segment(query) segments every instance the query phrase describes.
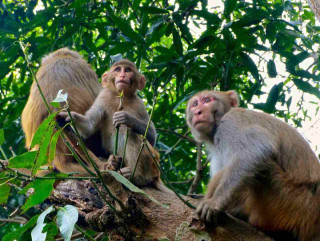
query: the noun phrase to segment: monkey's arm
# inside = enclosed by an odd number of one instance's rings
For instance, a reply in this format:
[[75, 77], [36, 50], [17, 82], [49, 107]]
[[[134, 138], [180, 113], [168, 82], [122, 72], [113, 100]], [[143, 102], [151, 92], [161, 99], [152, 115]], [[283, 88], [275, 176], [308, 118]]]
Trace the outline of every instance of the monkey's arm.
[[[104, 109], [96, 105], [93, 105], [86, 113], [85, 115], [80, 114], [76, 112], [71, 111], [71, 116], [74, 121], [77, 128], [79, 132], [82, 137], [87, 138], [94, 134], [98, 128], [99, 125], [102, 120], [105, 113]], [[67, 112], [62, 112], [58, 115], [63, 118], [64, 118], [66, 122], [70, 122], [70, 118]]]
[[251, 126], [253, 127], [242, 129], [240, 134], [236, 133], [234, 138], [226, 137], [221, 134], [221, 137], [219, 147], [225, 162], [230, 164], [226, 166], [211, 198], [209, 197], [200, 204], [197, 209], [197, 213], [201, 219], [211, 223], [219, 212], [225, 210], [229, 204], [238, 201], [240, 197], [244, 194], [248, 186], [259, 184], [259, 182], [264, 182], [271, 181], [272, 172], [279, 168], [275, 160], [276, 156], [276, 150], [274, 138], [265, 130], [258, 126]]
[[[129, 114], [128, 112], [124, 111], [119, 111], [114, 113], [113, 120], [113, 124], [116, 126], [123, 124], [129, 127], [134, 131], [142, 135], [144, 135], [147, 127], [148, 122], [146, 122], [135, 117]], [[151, 123], [148, 130], [146, 138], [152, 146], [154, 146], [156, 138], [156, 132], [153, 124], [151, 121]]]

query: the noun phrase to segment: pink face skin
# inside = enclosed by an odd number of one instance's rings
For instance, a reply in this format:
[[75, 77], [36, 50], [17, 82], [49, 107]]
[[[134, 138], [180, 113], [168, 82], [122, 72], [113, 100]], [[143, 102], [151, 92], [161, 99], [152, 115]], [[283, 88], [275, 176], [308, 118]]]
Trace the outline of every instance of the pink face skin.
[[198, 131], [205, 132], [212, 128], [213, 118], [212, 108], [212, 104], [216, 101], [215, 97], [209, 95], [201, 94], [201, 95], [194, 97], [190, 102], [189, 106], [189, 110], [193, 115], [192, 114], [191, 125]]
[[125, 90], [129, 89], [131, 84], [131, 80], [134, 74], [134, 73], [131, 67], [130, 66], [122, 65], [117, 65], [113, 70], [113, 71], [115, 78], [115, 85], [118, 91], [119, 90]]

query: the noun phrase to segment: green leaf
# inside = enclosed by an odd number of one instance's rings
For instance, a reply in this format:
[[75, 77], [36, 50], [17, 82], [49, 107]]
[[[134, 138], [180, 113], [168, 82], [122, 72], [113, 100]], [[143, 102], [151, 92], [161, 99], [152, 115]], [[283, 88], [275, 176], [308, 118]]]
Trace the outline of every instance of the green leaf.
[[248, 68], [249, 71], [256, 80], [259, 81], [259, 75], [258, 70], [256, 65], [249, 55], [246, 54], [242, 52], [243, 53], [240, 53], [241, 58], [242, 56], [242, 61], [244, 65]]
[[41, 124], [38, 128], [32, 140], [30, 148], [32, 149], [34, 146], [41, 143], [44, 135], [45, 135], [49, 127], [50, 129], [51, 124], [54, 120], [54, 119], [57, 114], [57, 112], [50, 114]]
[[54, 241], [56, 240], [55, 237], [58, 233], [58, 229], [56, 223], [54, 222], [49, 222], [49, 224], [48, 222], [44, 228], [43, 228], [42, 232], [46, 232], [47, 234], [46, 241]]
[[35, 215], [37, 216], [32, 217], [27, 223], [18, 229], [12, 232], [7, 234], [3, 237], [2, 241], [13, 241], [20, 240], [21, 235], [27, 231], [29, 229], [33, 227], [36, 223], [39, 216], [40, 215]]
[[173, 29], [172, 33], [173, 35], [174, 46], [176, 51], [179, 56], [183, 55], [183, 48], [180, 36], [178, 31], [174, 28]]
[[274, 78], [278, 75], [277, 74], [276, 66], [273, 60], [269, 60], [267, 64], [267, 68], [268, 74], [270, 78]]
[[278, 101], [281, 91], [283, 88], [283, 83], [279, 83], [279, 84], [273, 86], [271, 89], [266, 102], [263, 110], [268, 113], [273, 113], [275, 110], [275, 106]]
[[143, 37], [132, 29], [129, 21], [115, 15], [114, 16], [114, 11], [109, 4], [105, 6], [107, 6], [107, 10], [114, 24], [121, 30], [122, 34], [123, 34], [128, 37], [136, 43], [139, 44], [145, 43], [145, 41]]
[[237, 4], [237, 0], [226, 0], [225, 3], [224, 16], [229, 19], [230, 18], [230, 14], [236, 9]]
[[320, 99], [320, 92], [319, 88], [313, 86], [309, 83], [300, 79], [294, 78], [293, 81], [295, 85], [296, 85], [298, 89], [302, 90], [304, 92], [314, 95], [318, 98]]
[[3, 129], [0, 129], [0, 146], [3, 144], [5, 139], [4, 138], [4, 133]]
[[28, 190], [32, 188], [33, 192], [27, 199], [26, 203], [22, 206], [22, 213], [26, 212], [27, 210], [36, 205], [44, 201], [51, 193], [53, 189], [53, 185], [55, 181], [55, 179], [37, 179], [30, 183], [19, 192], [21, 194], [25, 194], [29, 191]]
[[163, 14], [168, 13], [168, 11], [164, 9], [162, 9], [155, 7], [144, 6], [142, 7], [141, 8], [142, 12], [146, 12], [150, 14]]
[[208, 10], [204, 10], [198, 11], [199, 10], [194, 10], [192, 13], [207, 20], [208, 24], [216, 25], [221, 23], [221, 19], [219, 18], [217, 14], [206, 11]]
[[124, 177], [120, 174], [116, 172], [112, 171], [108, 171], [113, 177], [125, 186], [131, 191], [134, 192], [139, 193], [145, 196], [155, 203], [162, 206], [162, 207], [167, 208], [169, 207], [167, 205], [163, 205], [159, 202], [149, 195], [147, 194], [142, 190], [137, 187]]
[[10, 193], [11, 187], [5, 184], [1, 184], [0, 187], [0, 204], [4, 204], [4, 206], [7, 202], [8, 197]]
[[9, 163], [8, 167], [11, 168], [25, 168], [30, 169], [33, 167], [35, 160], [37, 156], [38, 151], [29, 151], [31, 152], [26, 152], [20, 155], [18, 155], [9, 159]]
[[297, 65], [303, 61], [311, 55], [307, 52], [302, 52], [296, 55], [294, 55], [288, 59], [288, 61], [286, 65], [286, 68], [289, 70], [294, 69], [296, 65]]
[[78, 220], [78, 212], [77, 208], [71, 205], [67, 205], [64, 207], [59, 209], [58, 213], [57, 214], [57, 221], [56, 219], [57, 225], [65, 241], [69, 241], [71, 237], [74, 227], [75, 224]]
[[59, 90], [57, 95], [55, 99], [51, 101], [51, 103], [50, 104], [55, 107], [58, 108], [60, 108], [60, 104], [59, 103], [63, 102], [67, 102], [68, 94], [69, 93], [62, 94], [62, 91], [64, 90]]
[[51, 139], [50, 147], [49, 156], [49, 162], [51, 162], [53, 160], [55, 155], [57, 142], [60, 135], [62, 131], [62, 129], [61, 129], [57, 131], [56, 132]]
[[48, 162], [48, 149], [50, 142], [54, 129], [54, 125], [52, 122], [51, 124], [43, 137], [41, 145], [39, 146], [38, 155], [34, 164], [32, 171], [32, 175], [36, 175], [35, 174], [40, 167], [41, 166], [46, 165]]
[[44, 227], [46, 226], [46, 222], [45, 224], [44, 222], [46, 215], [53, 211], [55, 209], [51, 206], [41, 213], [37, 220], [37, 224], [34, 228], [31, 233], [32, 241], [45, 241], [46, 239], [47, 232], [42, 232]]

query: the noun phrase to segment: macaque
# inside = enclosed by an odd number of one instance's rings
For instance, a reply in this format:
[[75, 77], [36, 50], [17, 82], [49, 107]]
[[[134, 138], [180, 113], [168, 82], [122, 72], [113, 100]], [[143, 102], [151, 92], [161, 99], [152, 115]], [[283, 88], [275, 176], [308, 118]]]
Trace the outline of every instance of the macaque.
[[[103, 74], [102, 79], [102, 83], [103, 89], [100, 93], [92, 106], [84, 115], [76, 112], [71, 112], [72, 117], [81, 136], [85, 138], [89, 137], [98, 130], [102, 133], [103, 146], [109, 153], [113, 153], [116, 133], [115, 128], [119, 126], [118, 152], [113, 154], [122, 156], [124, 151], [127, 128], [129, 128], [129, 132], [124, 161], [124, 166], [119, 171], [129, 180], [135, 167], [137, 158], [141, 145], [142, 137], [146, 130], [149, 118], [148, 114], [141, 99], [137, 96], [136, 91], [144, 88], [146, 80], [144, 76], [139, 73], [134, 63], [124, 59], [113, 64], [110, 70]], [[150, 154], [146, 146], [143, 150], [139, 159], [133, 181], [138, 186], [152, 185], [161, 190], [167, 190], [160, 180], [159, 176], [159, 171]], [[156, 134], [152, 121], [146, 136], [148, 146], [158, 162], [159, 154], [154, 150], [153, 146], [155, 142]], [[120, 93], [123, 93], [122, 110], [119, 110], [120, 98]], [[67, 121], [69, 119], [64, 112], [60, 114], [65, 116]]]
[[[54, 52], [43, 58], [40, 68], [37, 73], [37, 78], [44, 96], [49, 103], [55, 98], [59, 90], [62, 89], [68, 93], [68, 101], [70, 110], [84, 114], [91, 106], [102, 88], [94, 71], [86, 61], [76, 52], [66, 48], [62, 48]], [[31, 86], [30, 94], [26, 105], [22, 113], [21, 120], [22, 125], [26, 138], [26, 147], [29, 149], [34, 134], [41, 123], [49, 115], [35, 82]], [[53, 163], [54, 169], [63, 172], [83, 172], [84, 170], [78, 162], [71, 156], [69, 151], [63, 142], [61, 138], [59, 138], [56, 149], [56, 154]], [[102, 148], [98, 148], [101, 141], [96, 134], [91, 138], [92, 145], [97, 151], [93, 150], [96, 155], [103, 156], [105, 152]], [[37, 175], [42, 175], [47, 174], [44, 172]], [[51, 106], [51, 111], [56, 110]]]
[[233, 91], [222, 92], [205, 90], [194, 95], [189, 101], [187, 107], [187, 122], [193, 134], [197, 141], [206, 143], [211, 159], [211, 173], [213, 177], [209, 184], [205, 198], [196, 210], [200, 219], [211, 225], [216, 222], [218, 214], [224, 211], [228, 212], [238, 217], [246, 217], [249, 223], [261, 230], [275, 232], [286, 232], [303, 241], [310, 240], [320, 240], [320, 165], [318, 159], [305, 139], [292, 127], [269, 114], [238, 108], [239, 103], [237, 94]]

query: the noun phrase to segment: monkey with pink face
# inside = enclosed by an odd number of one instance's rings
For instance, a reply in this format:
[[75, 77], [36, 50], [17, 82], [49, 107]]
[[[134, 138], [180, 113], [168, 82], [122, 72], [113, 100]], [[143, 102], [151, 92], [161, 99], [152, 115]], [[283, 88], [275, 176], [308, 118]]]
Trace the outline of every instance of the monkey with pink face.
[[249, 223], [261, 230], [275, 232], [287, 232], [302, 241], [313, 240], [320, 240], [320, 166], [319, 161], [307, 142], [295, 129], [282, 121], [268, 114], [240, 108], [237, 94], [233, 91], [222, 92], [205, 90], [194, 95], [189, 101], [187, 107], [187, 122], [196, 140], [206, 144], [211, 158], [211, 172], [212, 178], [208, 186], [205, 198], [197, 209], [197, 213], [201, 220], [209, 224], [214, 223], [219, 213], [226, 211], [238, 217], [245, 217]]

